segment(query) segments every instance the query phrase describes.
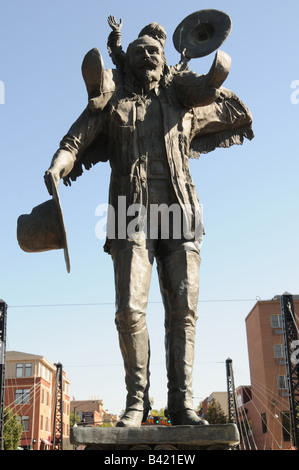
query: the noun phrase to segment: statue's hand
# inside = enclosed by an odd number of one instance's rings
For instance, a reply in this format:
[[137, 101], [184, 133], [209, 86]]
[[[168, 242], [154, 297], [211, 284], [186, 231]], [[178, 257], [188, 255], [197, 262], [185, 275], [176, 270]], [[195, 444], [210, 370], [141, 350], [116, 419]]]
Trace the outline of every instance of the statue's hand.
[[60, 180], [60, 174], [56, 171], [52, 169], [50, 169], [45, 172], [44, 177], [45, 184], [50, 195], [54, 195], [52, 193], [52, 188], [53, 180], [56, 187], [58, 187]]
[[190, 60], [191, 59], [187, 57], [186, 54], [186, 47], [181, 53], [181, 58], [180, 62], [185, 65], [187, 65], [187, 64]]
[[120, 23], [117, 23], [117, 22], [114, 16], [109, 16], [108, 18], [108, 22], [113, 31], [120, 31], [122, 27], [122, 19], [120, 19]]

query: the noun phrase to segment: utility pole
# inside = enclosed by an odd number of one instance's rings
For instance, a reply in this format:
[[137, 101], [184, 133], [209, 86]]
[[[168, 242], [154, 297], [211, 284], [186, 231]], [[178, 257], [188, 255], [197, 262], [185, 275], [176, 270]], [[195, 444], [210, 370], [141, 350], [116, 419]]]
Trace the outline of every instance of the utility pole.
[[6, 303], [2, 300], [0, 300], [0, 450], [3, 450], [3, 438], [4, 416], [4, 402], [5, 380], [5, 370], [6, 348], [6, 336], [7, 314], [7, 307]]
[[[240, 427], [237, 410], [235, 394], [234, 376], [233, 374], [232, 359], [228, 358], [226, 361], [227, 386], [228, 404], [228, 422], [231, 423], [236, 424], [237, 427], [240, 434]], [[239, 448], [239, 446], [236, 447]]]
[[299, 346], [298, 335], [295, 317], [293, 299], [292, 295], [288, 294], [281, 295], [281, 309], [283, 325], [285, 354], [288, 385], [288, 391], [290, 407], [290, 417], [291, 433], [293, 440], [294, 447], [298, 450], [299, 448], [299, 357], [299, 353], [295, 354], [292, 350]]
[[232, 365], [232, 359], [228, 358], [226, 361], [227, 384], [228, 402], [228, 419], [229, 423], [232, 423], [237, 424], [237, 410], [235, 396], [235, 392], [234, 379]]
[[63, 370], [61, 362], [56, 364], [56, 371], [55, 394], [54, 416], [53, 433], [53, 450], [63, 450], [63, 385], [62, 387], [63, 379]]

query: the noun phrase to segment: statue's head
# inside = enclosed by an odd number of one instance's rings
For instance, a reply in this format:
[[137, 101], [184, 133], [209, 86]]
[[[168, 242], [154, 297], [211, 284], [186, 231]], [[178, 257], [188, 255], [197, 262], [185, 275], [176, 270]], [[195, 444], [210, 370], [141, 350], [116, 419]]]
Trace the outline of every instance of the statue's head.
[[166, 40], [166, 33], [164, 28], [158, 23], [154, 22], [149, 24], [143, 28], [140, 32], [138, 37], [141, 37], [146, 35], [151, 37], [159, 41], [162, 47], [163, 48], [164, 48]]
[[130, 67], [134, 76], [141, 84], [147, 88], [151, 88], [159, 82], [163, 74], [166, 61], [165, 60], [164, 51], [160, 41], [147, 35], [142, 35], [130, 44], [127, 50], [127, 56]]

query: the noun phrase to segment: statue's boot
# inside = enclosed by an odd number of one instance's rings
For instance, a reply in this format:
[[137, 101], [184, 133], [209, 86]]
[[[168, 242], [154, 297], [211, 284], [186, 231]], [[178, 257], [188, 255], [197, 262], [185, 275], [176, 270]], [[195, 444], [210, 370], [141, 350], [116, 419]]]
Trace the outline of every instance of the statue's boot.
[[126, 406], [125, 413], [117, 425], [124, 427], [139, 427], [150, 408], [148, 395], [149, 387], [149, 368], [150, 352], [149, 339], [146, 322], [146, 312], [151, 275], [153, 258], [150, 261], [148, 251], [129, 241], [120, 239], [114, 239], [111, 244], [111, 253], [114, 265], [116, 296], [116, 310], [115, 321], [119, 337], [120, 350], [123, 358], [125, 373], [125, 380], [127, 392]]
[[212, 65], [206, 77], [206, 85], [212, 88], [219, 89], [222, 85], [226, 79], [230, 71], [231, 65], [231, 59], [229, 55], [223, 51], [218, 50], [216, 54]]
[[194, 250], [182, 250], [170, 254], [166, 257], [160, 259], [158, 265], [160, 283], [166, 313], [165, 320], [165, 340], [168, 387], [168, 414], [173, 425], [192, 425], [209, 424], [205, 421], [200, 419], [194, 410], [193, 403], [193, 389], [192, 391], [195, 333], [197, 314], [197, 308], [199, 284], [199, 273], [200, 257], [198, 252]]
[[139, 427], [143, 421], [145, 421], [150, 408], [150, 404], [148, 395], [149, 383], [149, 365], [150, 351], [147, 327], [144, 325], [141, 330], [129, 333], [119, 332], [119, 339], [120, 349], [123, 357], [125, 370], [125, 380], [127, 391], [126, 408], [124, 413], [117, 425], [119, 427]]
[[194, 410], [193, 403], [193, 389], [192, 391], [194, 352], [195, 326], [193, 326], [193, 314], [185, 311], [185, 325], [180, 324], [174, 325], [170, 330], [166, 332], [166, 356], [168, 379], [168, 412], [172, 425], [197, 425], [208, 424], [207, 421], [201, 419]]

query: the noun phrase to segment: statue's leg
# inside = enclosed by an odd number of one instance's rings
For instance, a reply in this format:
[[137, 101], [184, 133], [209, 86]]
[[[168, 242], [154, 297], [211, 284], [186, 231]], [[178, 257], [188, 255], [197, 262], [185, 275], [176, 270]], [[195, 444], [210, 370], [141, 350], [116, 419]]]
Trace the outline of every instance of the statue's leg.
[[148, 298], [153, 259], [146, 248], [134, 243], [123, 240], [119, 243], [115, 240], [111, 249], [114, 264], [116, 297], [116, 316], [115, 320], [119, 338], [119, 343], [124, 363], [126, 388], [127, 388], [126, 411], [117, 426], [126, 426], [136, 427], [140, 426], [145, 414], [149, 411], [150, 407], [148, 394], [149, 384], [149, 369], [150, 351], [149, 340], [145, 316]]
[[173, 425], [208, 424], [199, 418], [194, 410], [192, 397], [194, 393], [192, 389], [195, 335], [197, 315], [197, 308], [199, 289], [199, 278], [200, 256], [198, 250], [181, 250], [169, 252], [164, 256], [160, 256], [157, 261], [160, 284], [165, 308], [165, 336], [166, 358], [168, 381], [168, 411]]

